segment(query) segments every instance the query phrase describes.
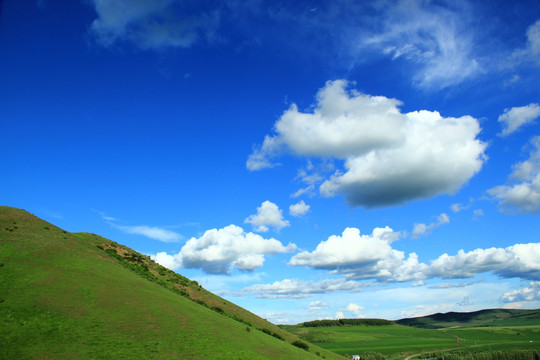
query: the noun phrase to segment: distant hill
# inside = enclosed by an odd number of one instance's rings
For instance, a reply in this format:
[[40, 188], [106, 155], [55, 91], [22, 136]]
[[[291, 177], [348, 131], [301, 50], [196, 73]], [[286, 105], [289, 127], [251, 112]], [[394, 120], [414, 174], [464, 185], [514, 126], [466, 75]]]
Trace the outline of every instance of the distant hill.
[[204, 289], [200, 285], [153, 262], [150, 258], [98, 235], [86, 233], [70, 233], [34, 216], [26, 211], [9, 207], [0, 207], [0, 359], [206, 359], [343, 359], [338, 355], [307, 343], [296, 336]]
[[508, 326], [531, 325], [536, 325], [540, 324], [540, 309], [534, 310], [508, 309], [487, 309], [473, 312], [459, 312], [437, 313], [432, 315], [421, 317], [400, 319], [395, 322], [399, 324], [422, 328], [435, 329], [439, 328], [460, 327]]

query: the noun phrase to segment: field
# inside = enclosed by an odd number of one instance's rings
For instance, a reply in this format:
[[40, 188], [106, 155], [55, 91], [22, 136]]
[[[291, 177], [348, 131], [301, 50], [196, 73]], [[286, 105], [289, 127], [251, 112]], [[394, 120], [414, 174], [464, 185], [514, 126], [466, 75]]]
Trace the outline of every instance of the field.
[[534, 326], [528, 325], [522, 326], [488, 327], [440, 329], [424, 329], [399, 325], [377, 326], [306, 327], [297, 325], [295, 326], [284, 326], [285, 329], [314, 344], [342, 355], [362, 354], [368, 352], [380, 353], [389, 359], [404, 359], [411, 355], [450, 349], [457, 349], [471, 351], [519, 350], [532, 349], [540, 349], [540, 325]]

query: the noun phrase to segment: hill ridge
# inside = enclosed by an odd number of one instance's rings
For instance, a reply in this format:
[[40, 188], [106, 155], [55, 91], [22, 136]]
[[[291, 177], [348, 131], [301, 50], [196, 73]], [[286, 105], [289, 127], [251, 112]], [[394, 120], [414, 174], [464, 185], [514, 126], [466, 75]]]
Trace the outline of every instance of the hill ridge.
[[452, 327], [464, 327], [507, 326], [519, 324], [526, 322], [537, 323], [540, 316], [540, 309], [514, 309], [494, 308], [492, 309], [484, 309], [468, 312], [458, 312], [452, 311], [444, 313], [435, 313], [430, 315], [410, 318], [405, 318], [394, 321], [398, 324], [423, 328], [434, 329]]
[[197, 283], [162, 267], [148, 257], [115, 242], [91, 233], [70, 233], [23, 210], [0, 205], [0, 317], [3, 321], [0, 331], [0, 358], [74, 358], [106, 358], [129, 359], [133, 358], [186, 359], [212, 358], [229, 359], [340, 359], [339, 355], [306, 343], [296, 336], [204, 289]]

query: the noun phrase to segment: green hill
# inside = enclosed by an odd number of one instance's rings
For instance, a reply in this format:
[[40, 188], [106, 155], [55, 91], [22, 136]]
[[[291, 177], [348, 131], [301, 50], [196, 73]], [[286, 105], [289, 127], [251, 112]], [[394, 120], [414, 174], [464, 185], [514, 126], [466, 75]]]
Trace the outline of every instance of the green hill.
[[474, 327], [497, 326], [515, 326], [538, 325], [540, 322], [540, 309], [534, 310], [508, 309], [487, 309], [473, 312], [457, 312], [439, 313], [423, 317], [409, 318], [399, 320], [395, 322], [402, 325], [431, 329], [455, 327]]
[[162, 267], [143, 255], [97, 235], [85, 233], [72, 234], [19, 209], [0, 206], [0, 359], [112, 359], [312, 359], [340, 359], [340, 356], [302, 341], [296, 336], [205, 290], [195, 282]]

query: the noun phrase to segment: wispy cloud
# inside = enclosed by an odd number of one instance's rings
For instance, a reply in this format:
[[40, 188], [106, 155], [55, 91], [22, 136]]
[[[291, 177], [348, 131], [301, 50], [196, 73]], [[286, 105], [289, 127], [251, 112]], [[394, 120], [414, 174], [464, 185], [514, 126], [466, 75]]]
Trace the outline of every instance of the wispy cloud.
[[535, 65], [540, 65], [539, 54], [540, 56], [540, 19], [534, 23], [529, 26], [526, 32], [526, 36], [527, 40], [523, 47], [514, 50], [509, 60], [509, 66], [514, 66], [521, 63], [531, 63]]
[[151, 239], [156, 240], [163, 242], [176, 242], [180, 241], [183, 237], [179, 234], [173, 231], [160, 227], [151, 226], [143, 225], [137, 225], [129, 226], [116, 224], [119, 220], [113, 217], [107, 215], [101, 211], [93, 210], [100, 215], [102, 219], [108, 223], [111, 226], [127, 234], [140, 235], [147, 237]]
[[163, 242], [177, 242], [183, 239], [181, 235], [175, 232], [158, 227], [154, 227], [143, 225], [130, 226], [126, 226], [118, 225], [111, 223], [112, 226], [119, 230], [129, 234], [141, 235], [149, 238]]
[[412, 1], [401, 1], [386, 3], [380, 10], [378, 19], [382, 25], [373, 28], [365, 33], [358, 41], [358, 56], [367, 49], [377, 50], [395, 61], [401, 59], [409, 63], [414, 70], [413, 81], [420, 87], [441, 89], [461, 83], [482, 73], [483, 69], [474, 51], [476, 43], [474, 27], [472, 26], [473, 10], [468, 2], [462, 1], [452, 4], [441, 2], [424, 1], [420, 2]]
[[447, 224], [451, 221], [446, 213], [441, 213], [438, 217], [436, 222], [433, 222], [429, 224], [419, 223], [414, 224], [414, 227], [412, 233], [412, 238], [418, 238], [425, 235], [429, 234], [435, 229], [439, 227], [444, 224]]
[[243, 293], [249, 293], [261, 298], [304, 298], [313, 296], [319, 294], [342, 291], [347, 292], [353, 292], [360, 291], [368, 285], [354, 281], [341, 279], [331, 279], [323, 280], [318, 282], [295, 279], [286, 279], [270, 284], [256, 284], [243, 289]]
[[118, 43], [127, 42], [143, 49], [160, 50], [170, 48], [184, 48], [189, 47], [202, 38], [207, 39], [212, 38], [219, 23], [219, 12], [215, 11], [194, 13], [188, 2], [180, 2], [172, 0], [140, 0], [135, 2], [127, 0], [91, 0], [98, 17], [92, 22], [90, 30], [100, 44], [104, 46], [111, 46]]
[[427, 286], [427, 288], [434, 289], [444, 289], [457, 288], [461, 288], [474, 285], [485, 281], [484, 279], [480, 279], [476, 281], [465, 282], [451, 283], [441, 283]]

